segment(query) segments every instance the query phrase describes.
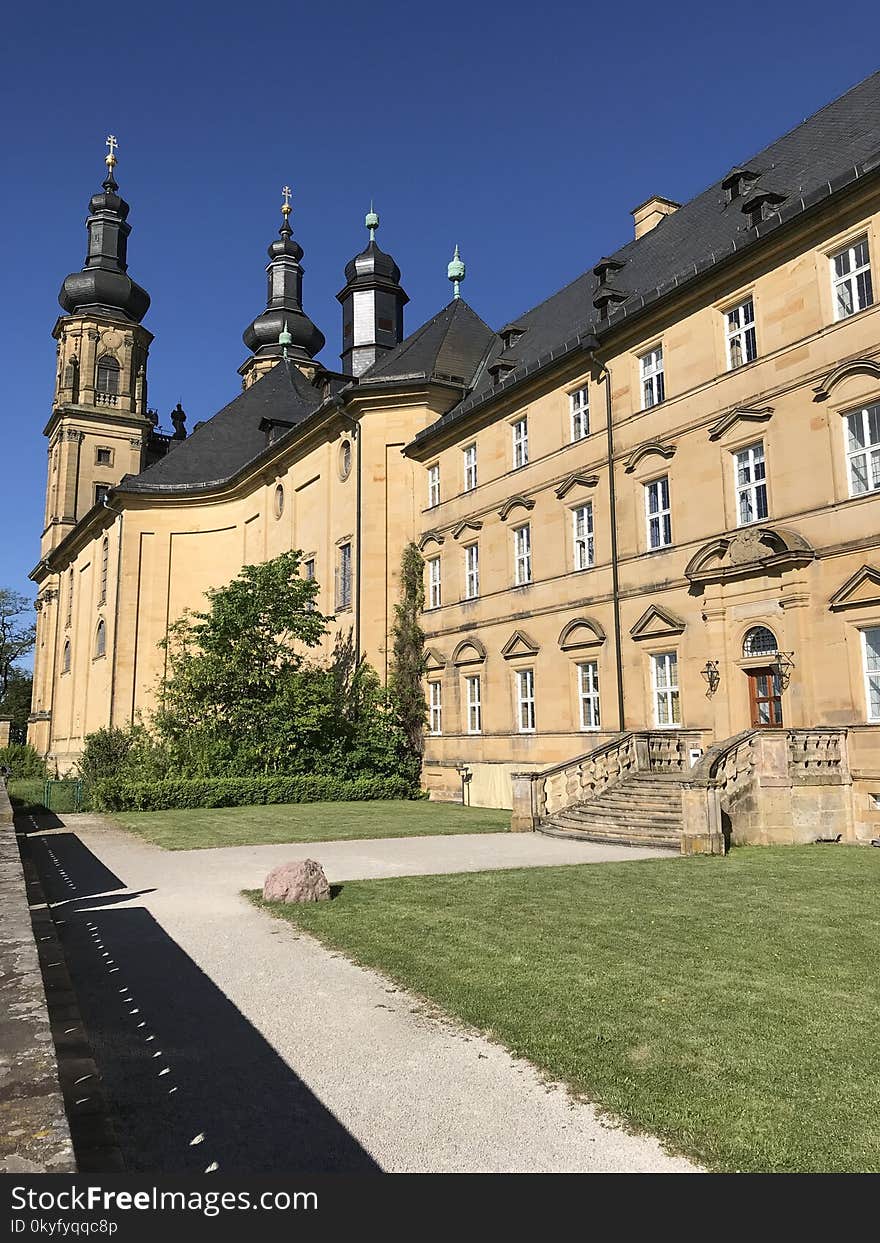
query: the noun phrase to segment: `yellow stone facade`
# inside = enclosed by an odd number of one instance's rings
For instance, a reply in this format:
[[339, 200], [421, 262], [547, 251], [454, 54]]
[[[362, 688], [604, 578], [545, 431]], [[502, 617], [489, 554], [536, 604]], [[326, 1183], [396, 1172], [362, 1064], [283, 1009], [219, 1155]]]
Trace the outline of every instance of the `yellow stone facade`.
[[[161, 496], [111, 493], [108, 507], [91, 507], [94, 485], [138, 470], [147, 426], [128, 360], [125, 414], [100, 408], [84, 387], [75, 402], [65, 380], [71, 330], [61, 321], [57, 402], [52, 418], [44, 559], [33, 573], [40, 592], [31, 741], [63, 771], [73, 765], [88, 731], [149, 716], [162, 666], [161, 641], [170, 622], [248, 564], [296, 547], [314, 562], [321, 610], [336, 616], [325, 646], [350, 629], [366, 658], [386, 676], [401, 552], [414, 539], [426, 561], [429, 728], [423, 781], [434, 796], [510, 808], [512, 774], [568, 761], [624, 730], [687, 729], [704, 749], [757, 723], [846, 728], [853, 801], [846, 837], [862, 841], [880, 832], [880, 709], [870, 699], [865, 632], [880, 627], [880, 485], [857, 491], [847, 417], [880, 405], [880, 303], [840, 318], [835, 307], [833, 256], [864, 241], [876, 286], [880, 269], [880, 185], [868, 177], [632, 316], [612, 320], [594, 344], [575, 350], [447, 424], [436, 422], [462, 398], [454, 383], [353, 385], [334, 406], [223, 487]], [[354, 558], [351, 604], [339, 608], [334, 585], [344, 544]], [[731, 309], [752, 306], [752, 345], [731, 341]], [[636, 218], [642, 237], [677, 209], [662, 198]], [[150, 335], [138, 327], [112, 348], [145, 360]], [[786, 658], [779, 684], [758, 682], [779, 652]], [[106, 325], [77, 323], [91, 350]], [[773, 643], [748, 654], [754, 629], [769, 630]], [[109, 472], [98, 475], [97, 446], [114, 450]], [[267, 370], [265, 360], [246, 370], [246, 383], [258, 383]], [[646, 408], [645, 382], [660, 400]], [[660, 349], [664, 392], [655, 387]], [[765, 485], [766, 515], [754, 489]]]

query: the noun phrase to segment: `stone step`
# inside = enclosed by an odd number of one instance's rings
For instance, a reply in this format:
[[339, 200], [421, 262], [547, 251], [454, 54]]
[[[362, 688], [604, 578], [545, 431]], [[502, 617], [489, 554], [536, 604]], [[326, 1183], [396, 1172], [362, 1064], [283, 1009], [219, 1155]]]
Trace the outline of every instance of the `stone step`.
[[585, 829], [569, 827], [559, 824], [555, 819], [538, 825], [538, 831], [545, 835], [565, 839], [572, 839], [601, 844], [629, 846], [633, 847], [646, 846], [680, 852], [680, 839], [679, 835], [626, 832], [614, 833], [601, 828]]
[[635, 807], [606, 807], [599, 801], [597, 801], [565, 809], [558, 814], [574, 818], [600, 819], [614, 822], [650, 825], [654, 824], [680, 827], [682, 820], [681, 812], [675, 811], [644, 811]]
[[566, 809], [547, 819], [558, 820], [574, 827], [585, 824], [603, 824], [611, 831], [629, 831], [641, 833], [659, 832], [664, 833], [676, 833], [682, 829], [682, 818], [664, 818], [615, 815], [607, 815], [585, 809]]
[[630, 807], [635, 806], [648, 810], [653, 809], [662, 810], [670, 808], [680, 808], [681, 804], [680, 796], [674, 792], [664, 796], [662, 794], [620, 791], [602, 793], [598, 798], [580, 805], [589, 806], [599, 804], [610, 806]]

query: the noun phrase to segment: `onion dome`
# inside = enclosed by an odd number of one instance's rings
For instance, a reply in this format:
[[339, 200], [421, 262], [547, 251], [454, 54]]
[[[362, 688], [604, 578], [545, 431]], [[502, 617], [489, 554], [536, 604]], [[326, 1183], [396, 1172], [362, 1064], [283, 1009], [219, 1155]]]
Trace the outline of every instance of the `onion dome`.
[[149, 307], [151, 297], [127, 275], [127, 240], [132, 228], [127, 222], [129, 206], [118, 194], [119, 188], [114, 176], [116, 138], [111, 134], [107, 141], [109, 152], [105, 159], [108, 171], [100, 192], [93, 195], [90, 201], [87, 225], [89, 242], [86, 260], [82, 271], [68, 275], [64, 281], [59, 294], [60, 306], [69, 314], [92, 312], [140, 324]]

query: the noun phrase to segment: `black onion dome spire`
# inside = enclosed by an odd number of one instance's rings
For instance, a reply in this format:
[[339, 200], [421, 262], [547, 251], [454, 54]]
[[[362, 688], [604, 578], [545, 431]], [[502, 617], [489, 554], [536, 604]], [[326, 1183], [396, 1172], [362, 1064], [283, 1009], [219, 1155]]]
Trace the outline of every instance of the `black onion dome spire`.
[[60, 305], [69, 314], [90, 311], [139, 324], [150, 306], [150, 296], [127, 275], [127, 240], [132, 228], [127, 222], [130, 205], [117, 193], [119, 188], [114, 176], [116, 139], [112, 134], [107, 141], [109, 153], [105, 159], [108, 171], [100, 192], [93, 195], [90, 201], [87, 223], [89, 241], [87, 257], [82, 272], [67, 275], [59, 294]]
[[268, 286], [266, 310], [247, 327], [243, 335], [244, 344], [254, 353], [264, 356], [283, 353], [278, 338], [283, 331], [289, 333], [290, 339], [286, 348], [289, 357], [311, 359], [324, 347], [325, 337], [302, 309], [302, 287], [303, 269], [300, 262], [304, 252], [293, 238], [289, 220], [290, 211], [289, 188], [284, 187], [285, 202], [282, 206], [283, 221], [278, 239], [267, 248], [270, 262], [267, 268]]
[[346, 285], [336, 296], [343, 309], [343, 350], [341, 356], [347, 374], [360, 375], [403, 339], [403, 309], [409, 299], [400, 283], [401, 272], [393, 257], [382, 250], [375, 241], [375, 233], [379, 226], [379, 217], [372, 205], [365, 218], [365, 225], [369, 232], [369, 241], [365, 248], [345, 265]]

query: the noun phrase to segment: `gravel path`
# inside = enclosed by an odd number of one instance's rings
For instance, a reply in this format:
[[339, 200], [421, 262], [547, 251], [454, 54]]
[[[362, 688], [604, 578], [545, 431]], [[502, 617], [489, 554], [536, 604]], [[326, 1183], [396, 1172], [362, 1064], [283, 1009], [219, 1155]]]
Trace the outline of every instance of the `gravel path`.
[[330, 880], [637, 858], [659, 852], [610, 848], [525, 835], [460, 836], [166, 852], [84, 818], [70, 818], [69, 825], [33, 838], [85, 1018], [115, 1116], [121, 1147], [130, 1171], [181, 1173], [217, 1170], [227, 1174], [339, 1171], [688, 1171], [689, 1162], [667, 1155], [655, 1140], [602, 1124], [590, 1104], [580, 1103], [501, 1047], [450, 1022], [411, 995], [251, 906], [238, 891], [259, 885], [275, 862], [310, 855], [323, 863]]

